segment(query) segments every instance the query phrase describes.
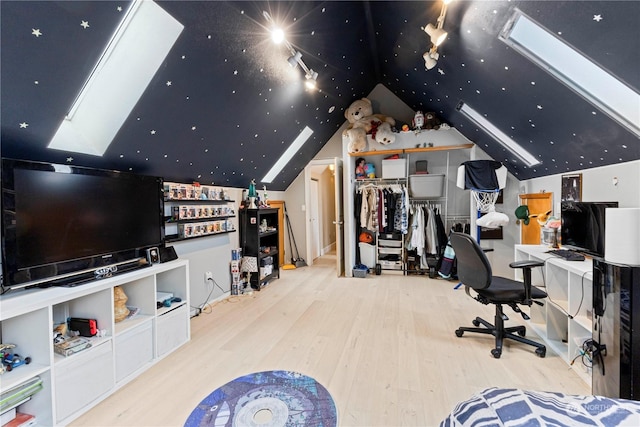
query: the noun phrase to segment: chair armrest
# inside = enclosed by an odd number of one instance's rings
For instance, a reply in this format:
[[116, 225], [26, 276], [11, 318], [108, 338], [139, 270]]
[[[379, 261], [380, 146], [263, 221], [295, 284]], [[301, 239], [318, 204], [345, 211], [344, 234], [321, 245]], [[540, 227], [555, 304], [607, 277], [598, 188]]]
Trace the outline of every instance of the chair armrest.
[[529, 268], [540, 267], [544, 266], [544, 262], [542, 261], [530, 260], [521, 260], [519, 261], [515, 261], [510, 263], [509, 266], [512, 268], [519, 268], [524, 269]]

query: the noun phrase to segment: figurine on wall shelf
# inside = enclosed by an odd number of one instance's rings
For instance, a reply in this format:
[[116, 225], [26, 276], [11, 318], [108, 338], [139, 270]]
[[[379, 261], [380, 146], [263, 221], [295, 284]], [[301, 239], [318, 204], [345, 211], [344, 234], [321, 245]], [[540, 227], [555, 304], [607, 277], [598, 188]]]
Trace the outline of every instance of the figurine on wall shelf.
[[251, 209], [256, 209], [257, 207], [255, 203], [255, 202], [257, 195], [255, 185], [255, 179], [252, 179], [249, 186], [248, 195], [250, 203], [248, 208]]

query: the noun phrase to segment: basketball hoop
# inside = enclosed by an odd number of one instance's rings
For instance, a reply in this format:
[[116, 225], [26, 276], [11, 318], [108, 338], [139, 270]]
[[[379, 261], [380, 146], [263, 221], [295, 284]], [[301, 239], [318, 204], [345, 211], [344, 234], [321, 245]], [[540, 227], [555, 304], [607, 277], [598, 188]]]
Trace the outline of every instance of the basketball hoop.
[[476, 203], [477, 210], [483, 213], [494, 212], [495, 210], [495, 204], [498, 198], [499, 194], [499, 190], [491, 191], [483, 191], [471, 189], [471, 192]]

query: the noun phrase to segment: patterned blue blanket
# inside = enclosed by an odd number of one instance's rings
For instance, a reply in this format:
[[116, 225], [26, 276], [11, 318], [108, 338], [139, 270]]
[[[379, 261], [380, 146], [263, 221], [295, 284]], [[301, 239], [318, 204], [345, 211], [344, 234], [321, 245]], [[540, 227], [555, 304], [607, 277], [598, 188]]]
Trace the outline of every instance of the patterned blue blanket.
[[511, 426], [533, 427], [554, 426], [640, 426], [640, 402], [596, 396], [588, 396], [566, 395], [559, 393], [526, 391], [517, 389], [489, 388], [456, 405], [452, 412], [439, 426], [444, 427], [462, 426], [466, 427]]

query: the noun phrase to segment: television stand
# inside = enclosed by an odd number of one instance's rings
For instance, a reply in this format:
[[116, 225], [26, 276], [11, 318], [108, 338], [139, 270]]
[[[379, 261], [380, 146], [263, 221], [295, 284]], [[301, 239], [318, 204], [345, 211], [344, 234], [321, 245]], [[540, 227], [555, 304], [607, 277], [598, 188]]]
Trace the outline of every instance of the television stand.
[[[18, 353], [32, 357], [31, 363], [0, 375], [0, 390], [5, 391], [38, 377], [42, 380], [43, 389], [18, 406], [19, 411], [37, 416], [38, 425], [64, 426], [78, 417], [153, 366], [190, 340], [189, 265], [187, 260], [176, 260], [129, 271], [99, 280], [90, 280], [82, 286], [70, 287], [57, 286], [44, 289], [23, 289], [0, 296], [0, 332], [3, 342], [15, 344]], [[92, 318], [96, 320], [100, 335], [88, 338], [92, 346], [67, 357], [55, 353], [52, 341], [52, 327], [65, 323], [68, 317]], [[135, 315], [116, 323], [114, 311], [114, 289], [117, 285], [128, 296], [127, 305], [139, 309]], [[156, 308], [156, 292], [169, 292], [182, 301]]]

